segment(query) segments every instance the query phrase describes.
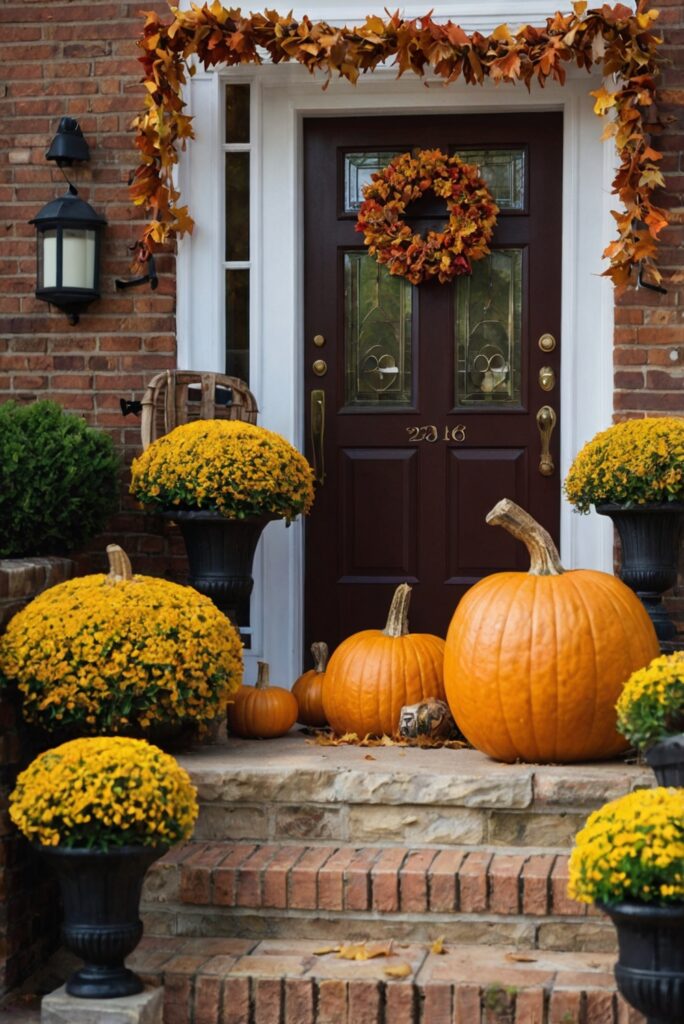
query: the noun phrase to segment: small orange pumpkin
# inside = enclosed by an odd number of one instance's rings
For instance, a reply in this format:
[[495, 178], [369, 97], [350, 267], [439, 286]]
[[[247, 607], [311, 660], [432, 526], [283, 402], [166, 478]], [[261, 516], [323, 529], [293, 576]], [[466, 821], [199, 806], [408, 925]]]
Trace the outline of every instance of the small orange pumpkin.
[[228, 732], [243, 738], [252, 738], [266, 739], [281, 736], [288, 732], [297, 719], [298, 709], [297, 701], [290, 691], [270, 684], [268, 663], [258, 662], [258, 677], [255, 686], [242, 685], [235, 696], [234, 702], [227, 704]]
[[327, 644], [323, 642], [314, 642], [311, 647], [311, 651], [314, 661], [314, 668], [302, 674], [293, 685], [292, 692], [297, 700], [299, 711], [297, 721], [306, 726], [317, 728], [323, 728], [328, 724], [323, 707], [323, 687], [327, 662], [329, 653]]
[[352, 732], [361, 737], [368, 735], [393, 735], [398, 732], [401, 707], [432, 698], [444, 699], [443, 672], [444, 640], [431, 634], [409, 634], [408, 611], [411, 587], [402, 583], [395, 591], [384, 630], [364, 630], [343, 641], [331, 656], [325, 675], [323, 689], [323, 707], [330, 725], [337, 734]]
[[529, 573], [505, 572], [486, 576], [468, 591], [458, 605], [447, 634], [445, 660], [445, 685], [448, 703], [461, 730], [472, 745], [499, 761], [558, 762], [562, 763], [610, 758], [628, 746], [616, 729], [616, 701], [631, 672], [647, 664], [660, 650], [654, 628], [640, 600], [616, 576], [592, 570], [564, 570], [552, 538], [529, 514], [505, 498], [485, 517], [489, 525], [501, 525], [529, 548], [531, 563]]

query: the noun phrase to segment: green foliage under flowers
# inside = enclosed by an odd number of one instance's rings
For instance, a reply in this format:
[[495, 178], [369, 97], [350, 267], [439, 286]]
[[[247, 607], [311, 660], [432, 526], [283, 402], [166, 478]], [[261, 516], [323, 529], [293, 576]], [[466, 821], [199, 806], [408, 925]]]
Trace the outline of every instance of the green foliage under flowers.
[[665, 905], [684, 901], [684, 789], [658, 787], [650, 790], [639, 790], [606, 804], [590, 816], [584, 828], [579, 832], [570, 858], [568, 891], [571, 898], [587, 903], [598, 902], [608, 905], [625, 901]]
[[10, 402], [0, 405], [0, 557], [16, 557], [32, 555], [63, 555], [80, 547], [103, 528], [107, 517], [117, 506], [119, 462], [112, 440], [106, 433], [90, 428], [80, 417], [66, 412], [55, 402], [42, 401], [27, 405]]
[[616, 705], [618, 730], [637, 748], [646, 749], [666, 738], [684, 732], [684, 650], [658, 657], [652, 660], [649, 665], [633, 673], [624, 688]]
[[566, 479], [564, 489], [569, 501], [581, 512], [588, 512], [592, 504], [611, 503], [630, 505], [684, 501], [684, 418], [665, 417], [631, 420], [619, 423], [598, 434], [577, 453]]
[[41, 845], [104, 850], [125, 845], [166, 846], [190, 837], [198, 812], [196, 792], [186, 771], [168, 754], [143, 740], [114, 737], [75, 739], [38, 756], [19, 777], [10, 798], [10, 818], [28, 839]]

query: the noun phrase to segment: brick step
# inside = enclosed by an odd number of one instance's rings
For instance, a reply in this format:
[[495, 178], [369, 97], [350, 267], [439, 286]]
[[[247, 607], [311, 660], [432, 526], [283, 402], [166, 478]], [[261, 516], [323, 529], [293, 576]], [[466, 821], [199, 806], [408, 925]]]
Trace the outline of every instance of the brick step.
[[[614, 956], [605, 954], [539, 952], [522, 962], [509, 947], [447, 947], [444, 954], [433, 953], [426, 944], [394, 944], [390, 955], [362, 961], [341, 960], [334, 952], [316, 956], [316, 951], [329, 945], [328, 940], [253, 941], [227, 938], [155, 938], [146, 936], [128, 962], [148, 983], [165, 985], [164, 1024], [645, 1024], [644, 1018], [628, 1007], [616, 991], [612, 971]], [[411, 968], [408, 976], [392, 980], [384, 971], [404, 964]]]
[[521, 949], [608, 951], [615, 949], [614, 927], [598, 911], [567, 897], [568, 855], [515, 850], [458, 848], [352, 847], [331, 845], [220, 843], [193, 842], [175, 849], [150, 869], [143, 893], [143, 912], [148, 934], [222, 935], [312, 938], [321, 934], [337, 938], [389, 937], [409, 941], [427, 941], [439, 935], [461, 942], [491, 944], [507, 942]]

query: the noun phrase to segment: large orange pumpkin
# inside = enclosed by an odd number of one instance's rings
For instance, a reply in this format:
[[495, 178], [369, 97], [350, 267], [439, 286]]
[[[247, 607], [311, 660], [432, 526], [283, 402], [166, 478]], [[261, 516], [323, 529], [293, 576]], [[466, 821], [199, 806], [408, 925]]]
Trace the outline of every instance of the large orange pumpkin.
[[401, 708], [431, 697], [444, 699], [443, 674], [444, 640], [429, 634], [409, 634], [408, 611], [411, 589], [407, 584], [401, 584], [395, 592], [384, 630], [365, 630], [343, 641], [332, 655], [326, 671], [323, 689], [323, 707], [330, 726], [338, 734], [352, 732], [359, 736], [397, 733]]
[[529, 573], [505, 572], [485, 577], [467, 592], [456, 609], [447, 635], [445, 659], [445, 686], [448, 703], [462, 732], [473, 746], [500, 761], [569, 762], [608, 758], [624, 750], [628, 744], [616, 731], [615, 703], [629, 674], [648, 663], [658, 653], [659, 645], [649, 617], [634, 593], [615, 576], [592, 570], [564, 571], [552, 538], [535, 520], [510, 500], [504, 499], [487, 515], [487, 523], [502, 526], [527, 545], [531, 560]]
[[243, 738], [266, 739], [281, 736], [288, 732], [297, 719], [298, 708], [296, 699], [290, 691], [280, 687], [270, 685], [268, 663], [258, 662], [258, 678], [255, 686], [241, 685], [232, 702], [227, 705], [228, 732]]
[[323, 707], [323, 687], [329, 652], [327, 644], [323, 642], [316, 642], [311, 645], [311, 651], [314, 661], [314, 668], [303, 673], [293, 685], [292, 692], [297, 701], [299, 711], [297, 721], [306, 726], [314, 728], [323, 728], [328, 724]]

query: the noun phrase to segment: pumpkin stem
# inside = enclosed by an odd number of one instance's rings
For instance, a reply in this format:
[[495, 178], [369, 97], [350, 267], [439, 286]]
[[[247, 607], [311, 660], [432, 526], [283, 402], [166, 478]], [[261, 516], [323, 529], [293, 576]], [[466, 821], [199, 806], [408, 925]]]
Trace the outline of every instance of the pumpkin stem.
[[270, 685], [269, 664], [262, 661], [257, 661], [258, 673], [257, 680], [255, 685], [257, 689], [262, 689], [266, 688]]
[[386, 625], [383, 631], [384, 635], [396, 638], [409, 634], [408, 615], [408, 610], [410, 602], [411, 588], [408, 584], [402, 583], [396, 589], [390, 607]]
[[528, 513], [510, 499], [504, 498], [486, 515], [486, 523], [501, 526], [517, 539], [526, 544], [530, 557], [529, 575], [554, 576], [565, 572], [556, 545], [548, 532]]
[[129, 558], [125, 551], [118, 545], [114, 544], [109, 544], [106, 549], [110, 570], [106, 580], [110, 583], [133, 580], [133, 575], [131, 563]]
[[313, 658], [315, 671], [318, 673], [324, 673], [326, 669], [329, 653], [328, 645], [324, 642], [314, 642], [311, 646], [311, 651]]

